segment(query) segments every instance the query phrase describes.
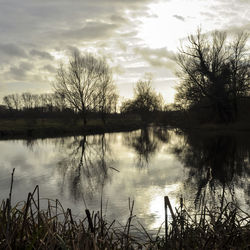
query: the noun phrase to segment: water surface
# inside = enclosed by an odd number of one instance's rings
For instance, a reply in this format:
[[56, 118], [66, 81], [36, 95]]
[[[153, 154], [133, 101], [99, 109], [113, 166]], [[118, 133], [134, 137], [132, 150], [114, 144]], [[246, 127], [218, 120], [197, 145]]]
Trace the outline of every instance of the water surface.
[[205, 203], [209, 206], [219, 206], [229, 201], [233, 201], [239, 204], [245, 210], [249, 210], [250, 181], [250, 139], [249, 134], [200, 134], [196, 133], [185, 134], [177, 130], [161, 128], [149, 128], [131, 132], [113, 133], [101, 135], [82, 136], [50, 139], [28, 140], [14, 140], [0, 141], [0, 167], [1, 171], [0, 182], [0, 199], [8, 197], [12, 169], [16, 168], [13, 192], [13, 201], [25, 200], [28, 192], [33, 190], [38, 183], [40, 190], [40, 196], [53, 199], [59, 199], [65, 208], [70, 207], [74, 213], [80, 216], [84, 213], [85, 202], [90, 210], [99, 210], [102, 195], [107, 218], [116, 219], [124, 223], [129, 214], [128, 205], [128, 199], [135, 200], [134, 214], [149, 229], [158, 228], [164, 220], [164, 196], [168, 195], [173, 206], [177, 205], [182, 195], [188, 208], [195, 210]]

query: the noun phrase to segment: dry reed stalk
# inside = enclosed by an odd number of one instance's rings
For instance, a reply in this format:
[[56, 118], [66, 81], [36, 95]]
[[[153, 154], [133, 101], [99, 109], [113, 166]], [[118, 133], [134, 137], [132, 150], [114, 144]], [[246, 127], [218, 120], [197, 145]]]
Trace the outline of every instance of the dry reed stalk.
[[160, 235], [160, 228], [155, 237], [149, 233], [143, 225], [139, 223], [140, 228], [136, 227], [133, 222], [133, 217], [134, 201], [129, 200], [129, 217], [124, 227], [114, 220], [110, 224], [104, 217], [101, 204], [101, 211], [96, 213], [91, 213], [86, 207], [86, 217], [77, 221], [70, 209], [65, 210], [62, 205], [58, 200], [47, 200], [47, 209], [41, 209], [41, 199], [39, 193], [39, 188], [37, 185], [33, 192], [29, 193], [26, 201], [12, 206], [11, 200], [14, 170], [13, 172], [9, 197], [0, 204], [0, 249], [67, 249], [144, 249], [243, 249], [247, 249], [250, 245], [250, 215], [238, 208], [235, 204], [227, 203], [224, 207], [217, 210], [211, 210], [204, 203], [200, 210], [195, 214], [188, 213], [182, 198], [180, 200], [180, 207], [173, 210], [169, 198], [165, 196], [165, 209], [167, 214], [168, 208], [173, 219], [170, 223], [166, 222], [167, 229], [165, 233], [165, 238]]

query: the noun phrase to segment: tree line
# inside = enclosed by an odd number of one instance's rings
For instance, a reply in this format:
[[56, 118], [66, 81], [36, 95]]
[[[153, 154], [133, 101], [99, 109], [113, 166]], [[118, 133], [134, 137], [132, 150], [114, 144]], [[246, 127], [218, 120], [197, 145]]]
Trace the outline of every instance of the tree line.
[[7, 95], [3, 97], [3, 103], [9, 111], [22, 111], [34, 109], [38, 110], [39, 109], [44, 112], [53, 111], [61, 111], [65, 109], [66, 108], [66, 104], [65, 100], [62, 96], [57, 93], [48, 93], [36, 94], [32, 94], [28, 92], [24, 92], [26, 93], [18, 94], [13, 94]]
[[117, 113], [119, 110], [123, 113], [147, 113], [162, 110], [163, 104], [163, 99], [161, 95], [156, 93], [152, 86], [152, 80], [148, 78], [138, 81], [134, 90], [134, 98], [123, 102], [118, 111], [118, 103], [119, 97], [116, 86], [113, 81], [112, 72], [105, 59], [96, 57], [91, 54], [82, 54], [75, 52], [70, 59], [67, 65], [61, 64], [57, 72], [57, 76], [53, 85], [54, 93], [46, 94], [32, 94], [27, 92], [20, 94], [11, 94], [3, 97], [3, 102], [9, 111], [28, 111], [34, 109], [44, 112], [60, 112], [69, 110], [77, 114], [82, 118], [84, 126], [87, 124], [88, 117], [90, 113], [98, 113], [105, 124], [106, 122], [106, 115], [112, 113]]

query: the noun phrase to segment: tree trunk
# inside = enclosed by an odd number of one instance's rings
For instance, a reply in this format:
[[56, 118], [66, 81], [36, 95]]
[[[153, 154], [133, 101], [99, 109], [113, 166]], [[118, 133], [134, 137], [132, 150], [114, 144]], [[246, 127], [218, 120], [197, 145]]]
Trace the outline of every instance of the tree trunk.
[[83, 126], [85, 127], [87, 125], [87, 121], [86, 112], [85, 110], [83, 111], [82, 112]]
[[83, 122], [84, 128], [87, 124], [87, 122], [86, 115], [85, 114], [83, 118]]
[[102, 114], [102, 116], [101, 114], [103, 124], [106, 125], [106, 115], [103, 111]]
[[238, 97], [234, 96], [233, 105], [233, 121], [237, 121], [238, 117], [238, 105], [237, 98]]

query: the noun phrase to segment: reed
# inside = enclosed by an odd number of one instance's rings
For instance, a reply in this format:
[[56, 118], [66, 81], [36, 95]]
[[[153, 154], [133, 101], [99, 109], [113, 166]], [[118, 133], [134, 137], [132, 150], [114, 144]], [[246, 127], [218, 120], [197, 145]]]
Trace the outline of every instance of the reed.
[[170, 202], [165, 203], [165, 209], [167, 212], [166, 207], [171, 211], [172, 220], [166, 228], [168, 229], [165, 243], [165, 248], [168, 249], [250, 249], [250, 215], [239, 208], [235, 203], [229, 202], [222, 207], [209, 208], [204, 204], [199, 210], [194, 213], [190, 213], [181, 199], [180, 202], [180, 206], [173, 212]]
[[[173, 209], [169, 199], [165, 196], [165, 205], [166, 217], [165, 226], [166, 230], [164, 235], [160, 230], [154, 235], [150, 234], [140, 222], [137, 225], [134, 220], [135, 216], [133, 213], [134, 205], [134, 201], [129, 200], [129, 214], [127, 222], [123, 225], [113, 219], [110, 223], [103, 214], [101, 200], [101, 209], [97, 212], [92, 212], [85, 208], [85, 218], [79, 218], [73, 215], [71, 209], [64, 209], [61, 203], [57, 200], [41, 199], [39, 192], [39, 186], [35, 187], [34, 191], [28, 194], [26, 201], [20, 202], [13, 206], [11, 201], [14, 170], [12, 174], [9, 197], [1, 202], [0, 211], [0, 249], [92, 249], [204, 249], [249, 249], [250, 245], [250, 216], [236, 205], [232, 203], [228, 203], [224, 206], [217, 209], [209, 209], [205, 204], [197, 213], [190, 213], [181, 198], [179, 208]], [[168, 217], [167, 211], [171, 211]], [[44, 205], [46, 202], [46, 209]]]
[[85, 211], [86, 217], [81, 219], [74, 216], [69, 208], [65, 210], [62, 205], [58, 200], [46, 199], [47, 207], [41, 210], [41, 201], [44, 205], [45, 200], [40, 198], [39, 193], [39, 186], [36, 186], [33, 192], [29, 193], [26, 201], [17, 203], [14, 207], [11, 203], [11, 196], [14, 170], [13, 170], [10, 194], [7, 199], [2, 201], [0, 208], [0, 249], [92, 249], [148, 249], [154, 247], [155, 243], [152, 237], [146, 234], [143, 229], [134, 226], [132, 222], [134, 217], [133, 212], [134, 203], [129, 201], [129, 217], [127, 223], [123, 226], [115, 221], [108, 222], [103, 215], [103, 211], [91, 213], [87, 208]]

